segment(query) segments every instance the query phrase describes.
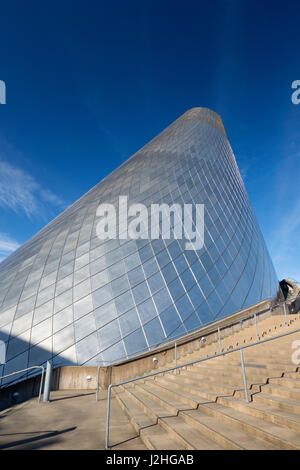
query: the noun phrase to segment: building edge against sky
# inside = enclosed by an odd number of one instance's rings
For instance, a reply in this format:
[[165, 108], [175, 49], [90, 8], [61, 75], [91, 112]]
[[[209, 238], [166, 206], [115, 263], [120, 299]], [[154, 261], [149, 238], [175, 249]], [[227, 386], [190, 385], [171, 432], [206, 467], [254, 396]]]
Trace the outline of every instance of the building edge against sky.
[[[178, 337], [265, 299], [276, 299], [278, 292], [278, 280], [244, 185], [221, 118], [214, 112], [205, 108], [194, 108], [188, 111], [50, 223], [36, 235], [0, 264], [0, 339], [6, 343], [6, 363], [0, 367], [1, 375], [51, 360], [54, 365], [93, 365], [126, 359], [154, 347], [170, 338]], [[204, 204], [204, 246], [199, 250], [186, 250], [184, 239], [124, 239], [100, 240], [96, 234], [98, 205], [104, 203], [112, 204], [118, 209], [120, 195], [127, 196], [129, 204], [141, 203], [148, 207], [152, 204]]]

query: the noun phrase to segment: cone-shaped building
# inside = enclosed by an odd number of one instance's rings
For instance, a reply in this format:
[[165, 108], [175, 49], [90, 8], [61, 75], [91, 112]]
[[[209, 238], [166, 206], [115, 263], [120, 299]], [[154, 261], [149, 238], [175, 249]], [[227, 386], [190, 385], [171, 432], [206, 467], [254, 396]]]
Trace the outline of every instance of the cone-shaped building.
[[[210, 109], [196, 108], [188, 111], [148, 144], [33, 237], [0, 265], [0, 339], [6, 342], [6, 364], [0, 367], [0, 375], [51, 360], [56, 364], [95, 364], [99, 361], [116, 361], [133, 356], [171, 338], [178, 337], [260, 301], [277, 296], [278, 284], [276, 275], [242, 180], [230, 145], [221, 118]], [[120, 238], [101, 240], [97, 235], [98, 216], [97, 211], [99, 204], [108, 203], [118, 208], [120, 196], [128, 196], [128, 204], [143, 203], [148, 209], [153, 204], [204, 204], [204, 247], [196, 250], [186, 250], [186, 240], [174, 238]]]

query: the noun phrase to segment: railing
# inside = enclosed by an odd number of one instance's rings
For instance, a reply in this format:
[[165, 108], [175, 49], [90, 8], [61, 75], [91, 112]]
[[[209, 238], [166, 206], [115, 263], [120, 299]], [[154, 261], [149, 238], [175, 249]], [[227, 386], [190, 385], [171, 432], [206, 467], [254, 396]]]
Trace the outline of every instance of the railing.
[[109, 428], [110, 424], [111, 392], [112, 388], [123, 385], [140, 380], [141, 380], [161, 374], [173, 371], [177, 371], [179, 368], [191, 366], [195, 364], [213, 359], [227, 355], [235, 352], [240, 351], [242, 372], [243, 376], [244, 387], [245, 395], [245, 401], [249, 403], [247, 383], [246, 378], [244, 358], [243, 351], [248, 348], [252, 347], [284, 337], [295, 333], [300, 332], [300, 329], [297, 329], [290, 332], [285, 333], [253, 343], [237, 348], [207, 357], [203, 358], [190, 362], [161, 370], [130, 379], [117, 383], [110, 384], [108, 388], [107, 401], [106, 433], [105, 448], [109, 450]]
[[35, 369], [41, 369], [42, 371], [40, 384], [39, 393], [39, 402], [41, 401], [42, 389], [44, 377], [44, 367], [42, 366], [34, 366], [14, 372], [0, 377], [0, 380], [15, 375]]
[[[226, 322], [226, 320], [223, 322], [221, 327], [217, 327], [208, 323], [201, 328], [197, 327], [186, 335], [186, 341], [191, 342], [195, 336], [195, 338], [199, 336], [199, 332], [203, 327], [207, 330], [205, 334], [208, 335], [215, 331], [218, 333], [219, 351], [222, 352], [221, 330], [239, 323], [253, 319], [254, 321], [256, 332], [256, 339], [259, 340], [259, 332], [257, 318], [260, 315], [269, 311], [272, 311], [277, 308], [283, 306], [284, 310], [285, 323], [288, 327], [288, 319], [286, 306], [286, 302], [291, 300], [286, 300], [286, 301], [278, 303], [268, 308], [263, 309], [253, 314], [249, 314], [239, 319], [232, 319]], [[178, 338], [178, 335], [166, 339], [168, 341], [162, 341], [153, 345], [154, 346], [150, 351], [148, 347], [141, 350], [136, 351], [131, 359], [135, 359], [135, 357], [144, 353], [155, 354], [156, 352], [160, 352], [161, 346], [170, 349], [174, 346], [174, 365], [177, 366], [177, 345], [182, 343], [182, 338]], [[106, 367], [119, 364], [121, 362], [126, 362], [123, 357], [121, 357], [112, 361], [96, 361], [102, 365], [98, 365], [97, 372], [96, 397], [97, 402], [99, 397], [100, 377], [100, 371], [101, 367]], [[272, 299], [266, 299], [266, 301], [270, 301]], [[212, 328], [209, 328], [210, 324]]]

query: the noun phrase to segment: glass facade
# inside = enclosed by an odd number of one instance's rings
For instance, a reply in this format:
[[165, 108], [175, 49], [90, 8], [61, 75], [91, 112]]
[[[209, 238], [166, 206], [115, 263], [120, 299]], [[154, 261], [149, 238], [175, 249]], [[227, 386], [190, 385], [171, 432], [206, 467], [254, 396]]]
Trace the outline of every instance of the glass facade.
[[[193, 330], [268, 298], [277, 298], [278, 281], [241, 177], [221, 119], [216, 113], [204, 108], [195, 108], [188, 111], [165, 130], [0, 264], [0, 339], [7, 345], [6, 364], [0, 367], [0, 375], [51, 360], [54, 365], [93, 365], [126, 359], [174, 337], [180, 337]], [[204, 204], [204, 246], [199, 250], [185, 250], [185, 239], [119, 239], [101, 240], [96, 236], [97, 217], [96, 212], [100, 203], [114, 204], [117, 209], [120, 195], [128, 196], [128, 203], [142, 203], [148, 208], [152, 204]]]

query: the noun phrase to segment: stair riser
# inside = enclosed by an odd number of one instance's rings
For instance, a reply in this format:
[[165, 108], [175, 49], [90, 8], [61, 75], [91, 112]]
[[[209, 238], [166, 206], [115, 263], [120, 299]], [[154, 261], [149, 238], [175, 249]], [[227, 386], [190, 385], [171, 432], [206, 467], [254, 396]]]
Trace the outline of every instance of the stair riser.
[[292, 450], [297, 450], [297, 447], [268, 433], [249, 424], [222, 413], [217, 410], [202, 406], [201, 411], [221, 420], [225, 423], [247, 433], [248, 434], [254, 437], [262, 440], [275, 446], [279, 449]]
[[281, 385], [288, 388], [293, 389], [300, 389], [300, 380], [298, 381], [290, 379], [290, 380], [285, 378], [277, 379], [271, 379], [273, 378], [269, 379], [269, 384], [272, 385], [272, 384], [277, 385]]
[[[263, 368], [265, 370], [269, 371], [280, 370], [290, 372], [294, 372], [296, 371], [296, 367], [291, 361], [287, 361], [287, 363], [279, 363], [278, 361], [274, 361], [274, 363], [265, 362], [265, 361], [260, 358], [260, 360], [254, 361], [250, 361], [245, 359], [245, 368], [255, 368], [255, 365], [260, 366], [264, 366], [260, 368]], [[227, 366], [237, 367], [241, 367], [241, 363], [238, 361], [228, 364], [224, 364], [223, 367], [226, 371]]]
[[[232, 389], [231, 388], [228, 384], [224, 384], [221, 379], [219, 382], [217, 378], [215, 378], [218, 383], [218, 385], [212, 381], [208, 381], [206, 382], [203, 380], [195, 378], [195, 379], [189, 377], [184, 375], [185, 374], [180, 374], [179, 376], [175, 376], [169, 375], [170, 380], [180, 380], [181, 383], [194, 386], [199, 387], [199, 389], [204, 388], [218, 392], [223, 393], [221, 394], [228, 393], [233, 393]], [[243, 385], [241, 381], [239, 384], [235, 384], [232, 386], [237, 385], [237, 388], [241, 388]]]
[[287, 412], [291, 413], [300, 414], [300, 405], [289, 404], [287, 403], [283, 403], [276, 401], [276, 397], [274, 395], [274, 400], [268, 399], [259, 393], [254, 395], [253, 395], [252, 399], [254, 400], [252, 401], [259, 403], [263, 403], [269, 406], [275, 407]]
[[198, 450], [189, 443], [167, 423], [164, 419], [160, 419], [159, 421], [159, 425], [166, 431], [170, 434], [169, 435], [180, 441], [186, 450]]
[[115, 395], [115, 396], [122, 410], [129, 419], [133, 427], [137, 434], [138, 436], [140, 431], [140, 427], [138, 424], [132, 416], [130, 411], [122, 400], [118, 394]]
[[142, 391], [144, 393], [154, 401], [164, 408], [171, 414], [169, 415], [177, 415], [178, 411], [177, 409], [165, 401], [160, 398], [145, 387], [146, 388], [139, 386], [135, 386], [138, 388], [139, 387]]
[[[207, 369], [203, 369], [200, 367], [190, 367], [192, 368], [182, 369], [184, 374], [185, 370], [190, 374], [201, 377], [205, 377], [209, 376], [218, 377], [221, 381], [223, 377], [227, 380], [227, 379], [240, 380], [242, 375], [242, 368], [227, 368], [221, 369], [211, 368], [211, 370]], [[267, 378], [271, 376], [268, 374], [264, 368], [260, 368], [246, 367], [246, 373], [247, 377], [254, 382], [266, 382]], [[282, 377], [282, 372], [277, 370], [277, 374], [272, 375], [276, 377]], [[254, 370], [255, 368], [255, 372], [251, 372]]]
[[[181, 380], [180, 375], [178, 379], [180, 381], [180, 385], [193, 394], [198, 394], [198, 391], [208, 390], [217, 394], [227, 395], [231, 395], [234, 393], [234, 389], [231, 388], [222, 384], [217, 384], [212, 382], [196, 381], [191, 380], [187, 379]], [[175, 386], [179, 385], [175, 383], [176, 377], [171, 375], [167, 378], [163, 379], [157, 378], [157, 381], [163, 380], [167, 380]], [[188, 387], [189, 385], [197, 388], [197, 390], [193, 390], [193, 389]]]
[[195, 429], [197, 429], [206, 436], [220, 445], [227, 450], [242, 450], [242, 447], [228, 439], [207, 426], [199, 422], [183, 412], [180, 412], [179, 416], [188, 424]]
[[142, 411], [154, 422], [152, 423], [156, 423], [158, 418], [157, 414], [153, 411], [137, 397], [133, 393], [128, 390], [125, 389], [126, 392], [131, 399], [135, 402], [137, 406], [139, 406]]
[[[150, 430], [141, 428], [141, 427], [131, 415], [130, 411], [120, 398], [120, 396], [117, 396], [118, 401], [124, 413], [126, 414], [135, 430], [142, 440], [146, 447], [150, 450], [157, 450], [157, 448], [151, 439], [152, 438], [148, 435]], [[143, 410], [149, 416], [154, 418], [153, 426], [158, 425], [162, 426], [162, 419], [157, 417], [151, 410], [140, 401], [130, 392], [130, 397], [136, 401], [137, 403]], [[178, 441], [179, 440], [182, 444], [184, 449], [194, 450], [194, 448], [187, 443], [183, 438], [170, 427], [164, 426], [164, 429], [167, 430], [168, 434], [173, 437]], [[128, 392], [128, 389], [123, 391]]]
[[[276, 377], [280, 377], [283, 373], [285, 370], [285, 368], [281, 369], [272, 369], [264, 367], [260, 367], [248, 366], [248, 368], [246, 364], [246, 372], [249, 370], [255, 371], [255, 375], [261, 375], [270, 377], [271, 376]], [[225, 371], [225, 375], [228, 375], [228, 373], [236, 373], [237, 375], [237, 370], [241, 369], [241, 365], [235, 366], [230, 366], [223, 364], [225, 365], [221, 365], [215, 366], [216, 365], [211, 365], [211, 369], [215, 371]], [[200, 365], [195, 364], [194, 367], [197, 368], [201, 369]], [[290, 371], [295, 373], [295, 370]]]
[[[223, 375], [222, 376], [214, 375], [210, 376], [198, 373], [194, 373], [190, 372], [189, 373], [183, 372], [185, 373], [180, 374], [180, 378], [185, 376], [189, 377], [195, 381], [200, 381], [202, 384], [202, 381], [207, 381], [218, 382], [221, 384], [228, 385], [232, 387], [241, 388], [243, 385], [242, 371], [239, 378], [240, 379], [235, 378], [227, 377]], [[266, 383], [268, 376], [262, 376], [252, 375], [247, 373], [247, 381], [250, 383], [258, 383], [262, 384]]]
[[300, 380], [300, 371], [296, 371], [298, 372], [285, 372], [284, 374], [284, 378], [290, 379], [289, 378], [297, 380]]
[[[170, 385], [175, 388], [173, 389], [179, 390], [183, 392], [187, 392], [193, 395], [195, 395], [195, 397], [204, 398], [210, 401], [215, 401], [215, 400], [217, 396], [220, 392], [216, 393], [210, 393], [206, 392], [206, 388], [204, 387], [198, 389], [200, 390], [194, 390], [190, 388], [187, 384], [181, 384], [169, 381], [167, 382], [163, 382], [162, 380], [161, 384], [166, 383], [169, 387]], [[227, 393], [223, 393], [224, 396]], [[232, 395], [233, 393], [229, 394]]]
[[241, 412], [248, 414], [257, 418], [266, 421], [276, 424], [285, 426], [296, 431], [296, 432], [300, 432], [300, 424], [295, 421], [292, 421], [286, 418], [267, 412], [253, 408], [251, 406], [236, 402], [232, 402], [223, 398], [218, 398], [217, 403], [222, 404], [220, 405], [226, 406]]
[[293, 400], [299, 400], [300, 398], [300, 394], [299, 392], [295, 392], [292, 390], [286, 390], [278, 386], [279, 387], [275, 387], [267, 386], [265, 390], [265, 392], [275, 396], [287, 398], [289, 398]]
[[147, 431], [145, 430], [141, 430], [140, 433], [140, 437], [145, 446], [146, 446], [148, 450], [157, 450], [152, 442], [147, 435]]
[[198, 406], [198, 402], [196, 400], [192, 400], [187, 397], [182, 396], [176, 393], [176, 391], [169, 390], [169, 389], [164, 387], [164, 385], [169, 386], [170, 386], [170, 383], [166, 381], [160, 380], [162, 381], [153, 384], [152, 386], [156, 388], [156, 389], [159, 394], [159, 390], [163, 387], [163, 392], [171, 398], [169, 399], [174, 399], [178, 400], [182, 402], [182, 408], [187, 408], [187, 407], [191, 408], [195, 408]]

